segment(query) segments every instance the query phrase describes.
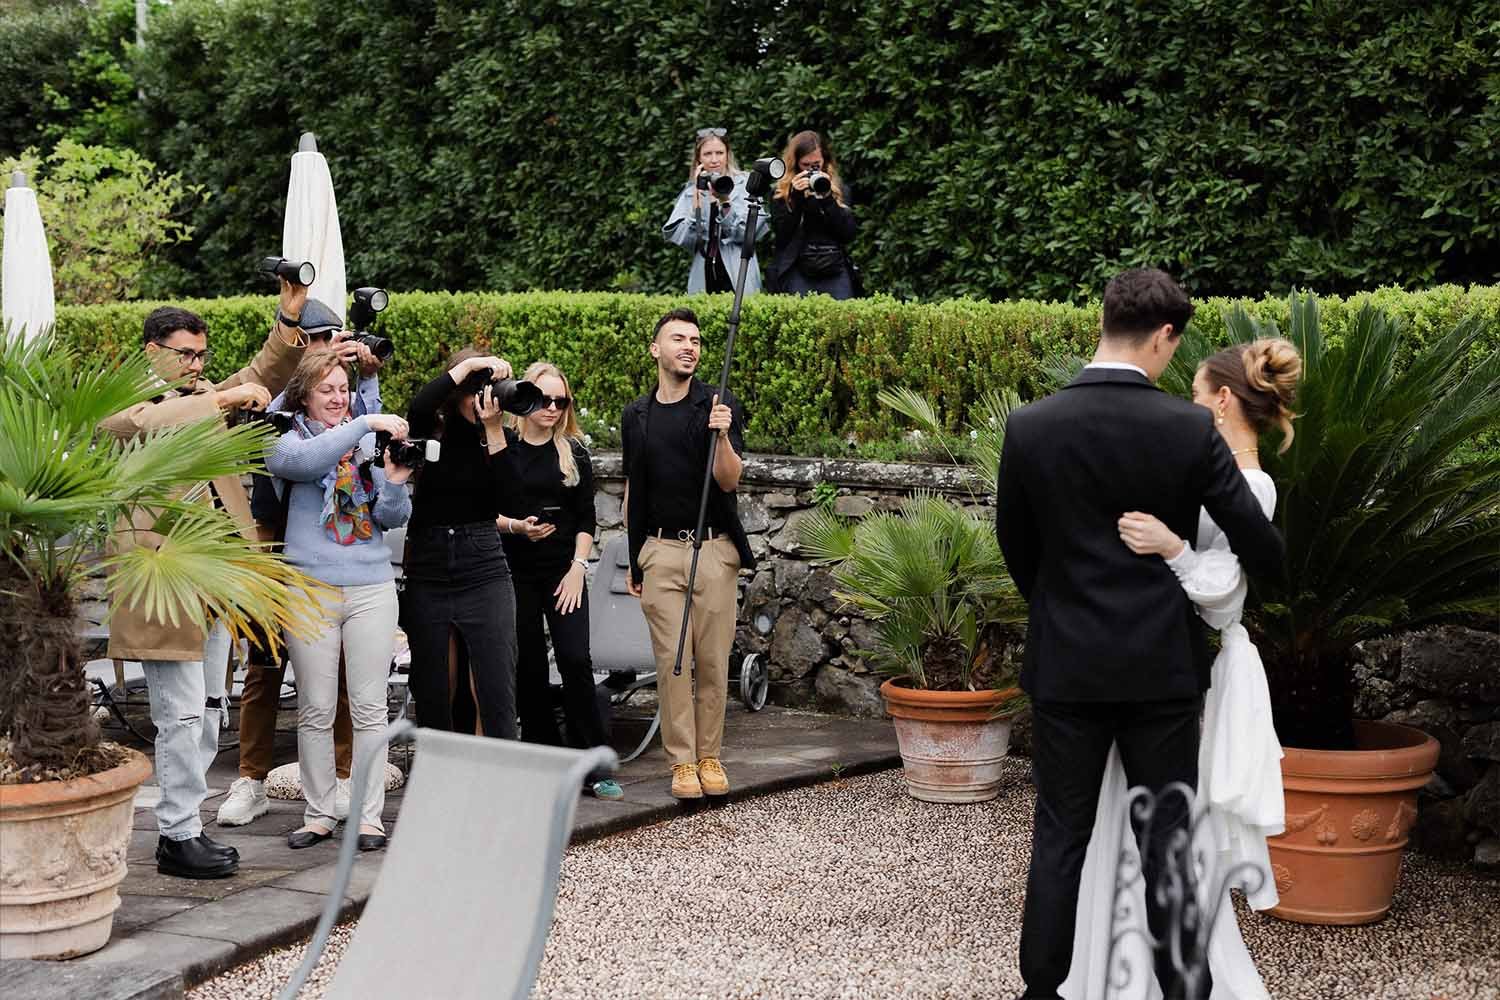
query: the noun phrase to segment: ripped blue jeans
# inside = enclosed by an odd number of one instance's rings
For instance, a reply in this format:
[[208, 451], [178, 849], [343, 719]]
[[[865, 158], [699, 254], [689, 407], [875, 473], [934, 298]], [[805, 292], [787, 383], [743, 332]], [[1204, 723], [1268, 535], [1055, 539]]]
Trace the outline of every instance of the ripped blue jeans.
[[217, 755], [220, 729], [228, 717], [224, 686], [230, 645], [229, 635], [222, 624], [216, 622], [206, 638], [203, 661], [141, 661], [148, 689], [152, 721], [156, 729], [155, 748], [156, 779], [162, 795], [155, 808], [160, 834], [172, 840], [189, 840], [202, 834], [200, 809], [207, 794], [206, 773]]

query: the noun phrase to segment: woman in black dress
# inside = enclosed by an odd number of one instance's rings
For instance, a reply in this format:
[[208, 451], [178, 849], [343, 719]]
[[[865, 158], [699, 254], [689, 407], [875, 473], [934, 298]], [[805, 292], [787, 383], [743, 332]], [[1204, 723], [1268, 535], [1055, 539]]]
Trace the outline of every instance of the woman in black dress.
[[[596, 526], [591, 458], [583, 443], [568, 382], [556, 365], [540, 361], [527, 368], [524, 378], [542, 390], [542, 404], [524, 417], [508, 417], [507, 444], [501, 459], [509, 491], [500, 524], [516, 593], [517, 691], [522, 738], [530, 742], [585, 748], [608, 744], [608, 733], [596, 696], [590, 651], [587, 597], [587, 565]], [[569, 738], [566, 742], [559, 731], [551, 700], [546, 635], [550, 633], [563, 688], [563, 709]], [[599, 798], [623, 798], [619, 784], [602, 773], [590, 776], [588, 786]]]

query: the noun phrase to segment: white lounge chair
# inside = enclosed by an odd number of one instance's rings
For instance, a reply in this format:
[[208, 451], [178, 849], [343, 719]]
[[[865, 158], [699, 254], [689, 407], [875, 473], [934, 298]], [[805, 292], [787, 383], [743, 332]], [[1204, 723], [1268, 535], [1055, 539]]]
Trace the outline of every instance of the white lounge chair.
[[[398, 821], [368, 903], [325, 997], [331, 998], [441, 998], [455, 1000], [528, 997], [538, 971], [555, 904], [561, 863], [585, 777], [594, 771], [613, 771], [618, 759], [609, 747], [579, 751], [416, 728], [402, 719], [386, 729], [388, 740], [415, 731], [417, 750]], [[302, 963], [280, 996], [292, 1000], [315, 966], [343, 903], [356, 850], [355, 830], [344, 832], [338, 866], [325, 910]], [[357, 816], [373, 754], [360, 761], [352, 790], [349, 816]], [[420, 940], [420, 959], [413, 952], [414, 933]]]

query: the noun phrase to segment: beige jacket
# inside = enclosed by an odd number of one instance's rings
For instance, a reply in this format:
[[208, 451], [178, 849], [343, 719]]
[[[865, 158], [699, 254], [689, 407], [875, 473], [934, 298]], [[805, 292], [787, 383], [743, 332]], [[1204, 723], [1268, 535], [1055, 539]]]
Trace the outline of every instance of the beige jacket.
[[[121, 439], [129, 440], [159, 428], [189, 423], [220, 415], [216, 393], [243, 384], [262, 384], [274, 397], [283, 390], [300, 361], [306, 342], [300, 331], [277, 324], [254, 359], [245, 367], [219, 383], [211, 385], [200, 381], [193, 391], [170, 390], [157, 400], [140, 403], [108, 418], [99, 426]], [[175, 626], [152, 618], [132, 604], [111, 608], [108, 657], [133, 660], [201, 661], [206, 634], [197, 625], [185, 620]], [[152, 530], [156, 519], [149, 511], [140, 510], [132, 520], [122, 518], [109, 544], [110, 552], [124, 551], [133, 546], [159, 547], [164, 539]], [[256, 537], [247, 494], [239, 477], [222, 477], [212, 481], [213, 492], [247, 537]], [[212, 494], [204, 489], [203, 502], [212, 503]]]

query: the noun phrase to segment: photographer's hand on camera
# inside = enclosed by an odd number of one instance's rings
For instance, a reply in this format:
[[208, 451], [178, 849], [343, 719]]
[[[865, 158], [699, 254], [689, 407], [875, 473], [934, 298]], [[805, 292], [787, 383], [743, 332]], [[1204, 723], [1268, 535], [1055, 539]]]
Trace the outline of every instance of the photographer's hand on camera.
[[268, 407], [272, 398], [271, 394], [265, 386], [251, 383], [244, 383], [215, 393], [215, 401], [221, 411], [246, 410], [262, 411]]
[[370, 414], [365, 417], [368, 427], [376, 433], [389, 433], [393, 440], [403, 440], [408, 436], [409, 426], [406, 420], [394, 414]]

